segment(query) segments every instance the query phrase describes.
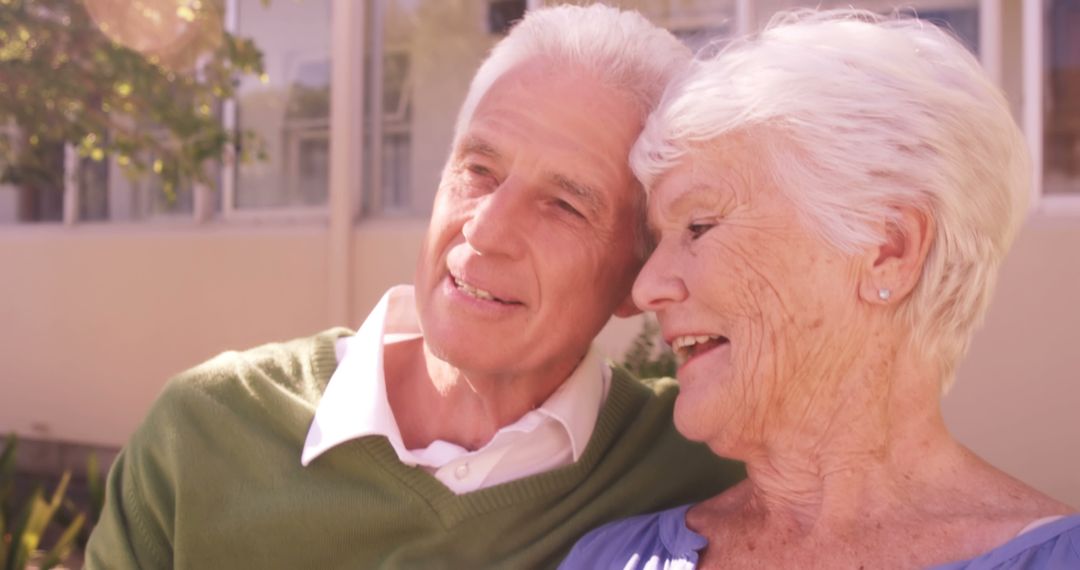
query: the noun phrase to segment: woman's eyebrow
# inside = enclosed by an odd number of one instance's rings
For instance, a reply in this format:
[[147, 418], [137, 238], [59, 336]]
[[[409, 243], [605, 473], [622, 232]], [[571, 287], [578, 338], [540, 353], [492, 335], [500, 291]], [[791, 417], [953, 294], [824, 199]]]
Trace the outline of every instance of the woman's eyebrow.
[[709, 200], [709, 196], [716, 191], [713, 187], [702, 183], [695, 183], [681, 192], [673, 199], [661, 208], [650, 208], [647, 215], [648, 224], [650, 228], [661, 228], [663, 218], [674, 218], [697, 206], [708, 205], [711, 201], [715, 204], [716, 200]]

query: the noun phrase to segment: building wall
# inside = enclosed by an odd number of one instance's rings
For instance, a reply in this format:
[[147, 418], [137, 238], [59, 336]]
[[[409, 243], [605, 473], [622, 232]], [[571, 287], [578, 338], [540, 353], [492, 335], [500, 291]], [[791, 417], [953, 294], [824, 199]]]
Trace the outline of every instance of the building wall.
[[[7, 268], [0, 282], [0, 344], [5, 370], [0, 391], [0, 433], [15, 429], [26, 436], [119, 446], [133, 430], [168, 377], [219, 352], [307, 334], [338, 323], [356, 327], [389, 285], [410, 282], [425, 222], [365, 222], [354, 231], [353, 315], [327, 323], [325, 229], [319, 226], [162, 228], [146, 227], [15, 228], [0, 232], [0, 267]], [[1080, 257], [1080, 224], [1076, 218], [1034, 217], [1022, 233], [1007, 263], [985, 328], [977, 334], [969, 357], [960, 370], [957, 386], [944, 402], [946, 419], [958, 438], [990, 461], [1050, 494], [1080, 506], [1080, 455], [1080, 424], [1075, 417], [1080, 405], [1080, 354], [1075, 345], [1080, 336]], [[619, 356], [640, 327], [640, 320], [615, 320], [599, 338], [610, 354]]]
[[129, 226], [61, 228], [6, 227], [0, 233], [0, 349], [3, 365], [0, 393], [0, 433], [14, 430], [28, 436], [115, 445], [126, 440], [168, 377], [227, 348], [237, 348], [314, 331], [327, 327], [325, 233], [320, 227], [233, 228]]
[[984, 328], [976, 334], [969, 356], [959, 370], [957, 384], [944, 401], [945, 416], [950, 429], [962, 441], [987, 460], [1028, 483], [1080, 508], [1080, 422], [1077, 418], [1080, 405], [1080, 299], [1077, 295], [1080, 288], [1080, 218], [1037, 216], [1030, 220], [1004, 264], [999, 285]]

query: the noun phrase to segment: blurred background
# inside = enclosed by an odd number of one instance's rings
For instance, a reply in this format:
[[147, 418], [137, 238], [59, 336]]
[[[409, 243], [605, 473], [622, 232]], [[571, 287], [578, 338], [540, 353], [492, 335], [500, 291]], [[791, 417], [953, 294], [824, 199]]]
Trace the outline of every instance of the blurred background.
[[[81, 465], [92, 450], [107, 462], [130, 435], [169, 376], [223, 351], [309, 334], [336, 325], [357, 326], [389, 285], [409, 282], [461, 100], [479, 61], [524, 10], [561, 2], [549, 0], [0, 0], [0, 433], [17, 432], [21, 438], [20, 471], [52, 474]], [[947, 422], [960, 439], [994, 464], [1055, 497], [1080, 507], [1080, 191], [1080, 0], [918, 0], [901, 6], [956, 31], [1006, 93], [1035, 157], [1035, 194], [1030, 218], [1006, 263], [992, 309], [944, 405]], [[635, 0], [609, 3], [636, 9], [693, 46], [757, 30], [779, 9], [820, 3], [776, 0]], [[598, 341], [618, 361], [644, 326], [641, 318], [611, 322]], [[819, 2], [892, 12], [893, 2], [843, 0]]]

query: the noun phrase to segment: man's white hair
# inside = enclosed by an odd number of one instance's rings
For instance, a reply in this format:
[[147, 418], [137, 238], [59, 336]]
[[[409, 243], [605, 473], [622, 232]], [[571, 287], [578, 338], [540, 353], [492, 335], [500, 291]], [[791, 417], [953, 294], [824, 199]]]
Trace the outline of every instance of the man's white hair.
[[[636, 11], [625, 11], [599, 4], [585, 6], [563, 5], [530, 11], [494, 48], [475, 74], [457, 119], [453, 144], [455, 148], [466, 130], [479, 103], [498, 78], [518, 65], [531, 61], [542, 61], [558, 69], [568, 69], [587, 74], [626, 96], [638, 107], [642, 124], [659, 101], [668, 82], [685, 68], [693, 56], [691, 51], [668, 31], [653, 24]], [[636, 206], [635, 232], [637, 255], [643, 260], [649, 251], [648, 234], [645, 227], [645, 195], [639, 191]]]
[[499, 77], [516, 66], [529, 60], [540, 59], [559, 67], [575, 68], [626, 94], [640, 106], [642, 122], [658, 101], [667, 82], [691, 60], [691, 51], [669, 32], [652, 24], [638, 12], [621, 10], [607, 6], [596, 4], [587, 7], [564, 5], [531, 11], [495, 46], [474, 77], [457, 119], [454, 141], [465, 131], [479, 102]]
[[712, 55], [701, 55], [686, 73], [674, 81], [631, 152], [631, 166], [647, 189], [689, 152], [710, 152], [699, 145], [736, 133], [749, 133], [764, 152], [760, 164], [800, 210], [805, 222], [841, 251], [851, 252], [884, 242], [886, 227], [898, 217], [897, 206], [915, 206], [934, 220], [937, 229], [920, 280], [901, 313], [912, 334], [913, 348], [941, 370], [943, 393], [952, 384], [955, 368], [988, 306], [999, 266], [1025, 216], [1030, 193], [1030, 163], [1022, 135], [1011, 116], [1004, 94], [985, 75], [975, 58], [949, 33], [910, 16], [882, 17], [869, 12], [849, 9], [827, 11], [799, 10], [778, 14], [760, 35], [735, 42]]

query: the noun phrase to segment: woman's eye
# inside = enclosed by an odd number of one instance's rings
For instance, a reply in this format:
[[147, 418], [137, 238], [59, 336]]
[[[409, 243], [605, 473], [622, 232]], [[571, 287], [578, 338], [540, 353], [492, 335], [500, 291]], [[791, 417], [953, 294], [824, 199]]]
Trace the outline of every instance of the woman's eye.
[[692, 240], [698, 239], [716, 225], [714, 222], [708, 221], [695, 221], [688, 224], [687, 228]]

